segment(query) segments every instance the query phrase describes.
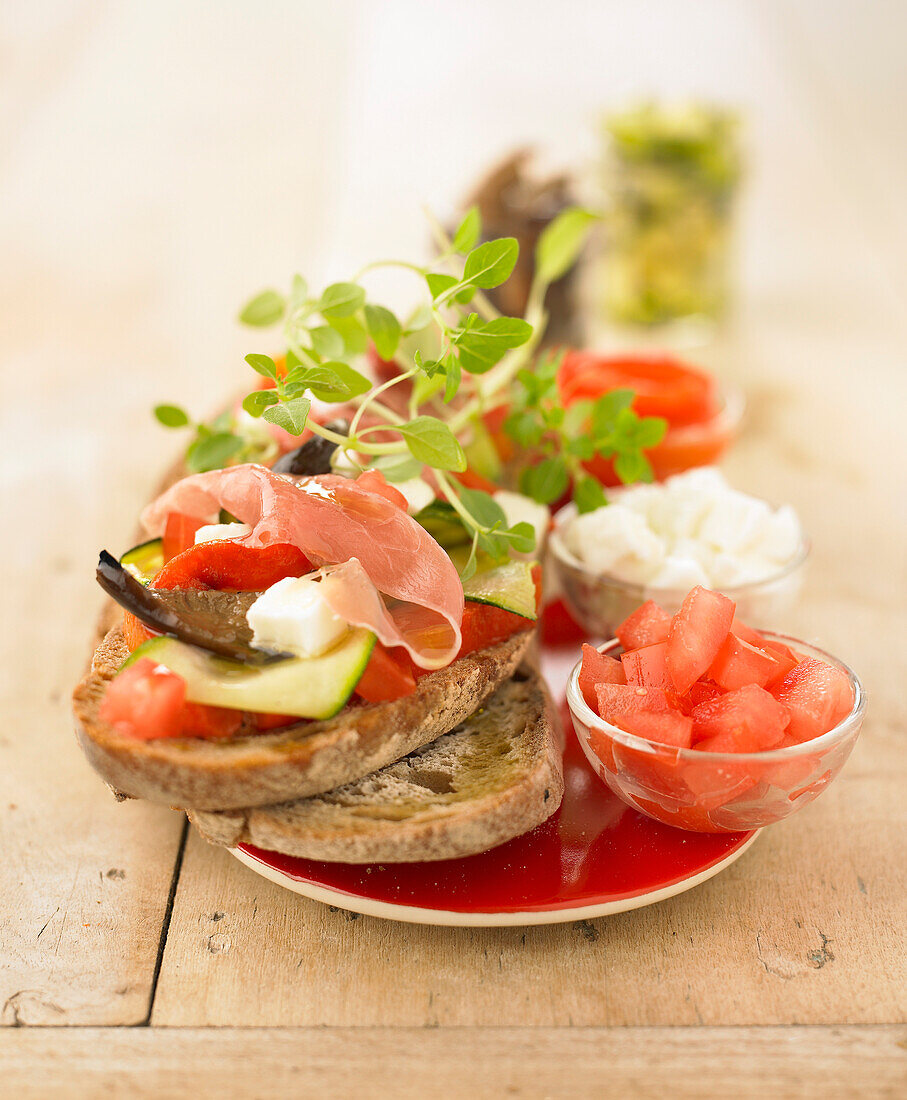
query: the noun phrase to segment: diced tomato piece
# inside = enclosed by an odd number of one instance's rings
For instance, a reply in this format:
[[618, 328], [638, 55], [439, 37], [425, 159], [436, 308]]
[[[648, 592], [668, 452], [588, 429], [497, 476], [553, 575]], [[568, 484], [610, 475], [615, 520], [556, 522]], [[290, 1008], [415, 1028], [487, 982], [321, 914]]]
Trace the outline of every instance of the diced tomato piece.
[[650, 689], [610, 683], [600, 683], [595, 686], [598, 714], [606, 720], [616, 724], [618, 717], [630, 710], [641, 708], [657, 712], [668, 712], [673, 709], [665, 692], [655, 688]]
[[622, 654], [621, 660], [627, 684], [651, 688], [658, 688], [673, 693], [673, 684], [668, 674], [666, 664], [666, 656], [667, 642], [656, 643]]
[[99, 717], [125, 736], [140, 740], [147, 740], [180, 737], [183, 732], [183, 712], [185, 704], [186, 684], [184, 679], [148, 658], [142, 658], [123, 671], [109, 683], [99, 708]]
[[587, 704], [594, 710], [598, 711], [598, 702], [595, 690], [596, 686], [603, 683], [626, 684], [626, 679], [621, 661], [600, 652], [591, 645], [584, 644], [582, 648], [582, 662], [578, 685]]
[[720, 697], [700, 704], [692, 710], [694, 740], [698, 743], [721, 736], [736, 738], [741, 747], [722, 751], [763, 751], [779, 745], [789, 721], [787, 710], [769, 693], [757, 685], [747, 685]]
[[697, 741], [695, 745], [695, 749], [707, 752], [728, 753], [754, 753], [763, 751], [763, 739], [746, 725], [740, 725], [732, 730], [728, 730], [720, 734]]
[[715, 659], [708, 670], [708, 676], [725, 691], [732, 691], [749, 684], [756, 684], [762, 688], [778, 673], [779, 663], [771, 654], [743, 640], [732, 631], [722, 644]]
[[204, 521], [181, 513], [171, 512], [167, 517], [162, 538], [162, 550], [165, 562], [173, 558], [194, 544], [195, 535], [199, 528], [204, 525]]
[[374, 703], [388, 701], [412, 694], [416, 689], [416, 680], [413, 674], [412, 663], [406, 650], [396, 646], [390, 650], [378, 641], [375, 646], [365, 670], [356, 687], [356, 693], [365, 701]]
[[766, 640], [761, 633], [746, 624], [739, 618], [735, 615], [731, 627], [731, 631], [743, 640], [754, 646], [761, 648], [766, 648]]
[[692, 719], [675, 711], [658, 711], [641, 708], [636, 710], [627, 710], [618, 715], [614, 723], [627, 732], [651, 741], [680, 748], [687, 748], [691, 747], [693, 723]]
[[392, 485], [388, 483], [382, 472], [376, 469], [370, 469], [359, 475], [356, 479], [356, 484], [366, 491], [372, 492], [383, 497], [403, 510], [407, 511], [408, 503], [404, 495]]
[[124, 611], [123, 626], [124, 639], [131, 653], [147, 640], [156, 634], [129, 611]]
[[583, 641], [588, 637], [588, 633], [573, 617], [562, 598], [558, 598], [545, 605], [540, 618], [540, 632], [542, 642], [548, 646], [555, 647], [574, 645]]
[[[461, 657], [489, 646], [500, 643], [518, 632], [531, 629], [535, 626], [535, 621], [497, 607], [466, 599], [461, 627], [462, 643], [457, 657]], [[535, 586], [537, 611], [540, 606], [542, 594], [542, 567], [536, 563], [531, 571]]]
[[650, 600], [644, 603], [617, 627], [616, 636], [626, 651], [656, 644], [667, 640], [672, 618], [654, 601]]
[[493, 494], [499, 490], [500, 486], [496, 484], [476, 471], [471, 469], [463, 471], [455, 472], [453, 475], [458, 482], [466, 488], [476, 490]]
[[250, 712], [249, 716], [255, 726], [256, 730], [260, 732], [265, 732], [270, 731], [299, 723], [305, 721], [297, 716], [266, 713], [260, 712]]
[[681, 695], [686, 694], [694, 682], [707, 672], [729, 632], [734, 617], [735, 603], [720, 593], [696, 586], [689, 593], [671, 622], [666, 653], [667, 668], [676, 691]]
[[186, 588], [257, 591], [265, 589], [287, 577], [298, 577], [312, 571], [313, 567], [308, 558], [295, 546], [288, 544], [274, 544], [262, 547], [248, 546], [234, 540], [214, 540], [191, 546], [166, 563], [152, 581], [151, 586], [158, 589]]
[[[683, 780], [695, 797], [698, 809], [706, 813], [724, 806], [753, 788], [760, 782], [763, 765], [752, 761], [719, 761], [703, 756], [701, 760], [685, 762], [683, 766]], [[710, 831], [707, 826], [703, 831]]]
[[99, 708], [99, 717], [110, 724], [125, 736], [140, 740], [150, 740], [183, 737], [216, 739], [233, 736], [242, 724], [243, 713], [238, 710], [192, 703], [186, 700], [186, 683], [183, 678], [148, 658], [142, 658], [121, 672], [109, 685]]
[[853, 691], [849, 680], [843, 671], [819, 659], [806, 658], [793, 669], [775, 690], [775, 698], [790, 714], [789, 734], [801, 742], [820, 736], [835, 727], [849, 714], [854, 702]]
[[778, 665], [764, 686], [770, 690], [781, 683], [786, 676], [795, 668], [801, 659], [786, 645], [766, 639], [761, 647], [775, 659]]
[[701, 703], [710, 701], [723, 695], [722, 689], [715, 684], [707, 680], [700, 680], [693, 684], [684, 699], [691, 709]]
[[234, 736], [242, 723], [243, 712], [235, 709], [187, 702], [183, 706], [182, 720], [182, 737], [196, 737], [213, 740]]

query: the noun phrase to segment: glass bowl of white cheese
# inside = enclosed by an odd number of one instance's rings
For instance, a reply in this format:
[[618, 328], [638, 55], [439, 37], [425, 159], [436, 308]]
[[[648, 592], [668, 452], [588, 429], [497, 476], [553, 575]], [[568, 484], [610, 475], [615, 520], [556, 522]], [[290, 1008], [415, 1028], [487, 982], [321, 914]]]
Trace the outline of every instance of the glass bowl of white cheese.
[[591, 636], [610, 638], [616, 626], [644, 602], [652, 599], [671, 615], [678, 610], [688, 591], [697, 584], [723, 593], [735, 600], [740, 618], [756, 627], [775, 627], [798, 601], [810, 546], [795, 511], [788, 505], [779, 507], [734, 489], [715, 467], [699, 467], [657, 483], [637, 485], [610, 492], [611, 504], [579, 516], [573, 504], [559, 511], [549, 541], [550, 560], [572, 614]]

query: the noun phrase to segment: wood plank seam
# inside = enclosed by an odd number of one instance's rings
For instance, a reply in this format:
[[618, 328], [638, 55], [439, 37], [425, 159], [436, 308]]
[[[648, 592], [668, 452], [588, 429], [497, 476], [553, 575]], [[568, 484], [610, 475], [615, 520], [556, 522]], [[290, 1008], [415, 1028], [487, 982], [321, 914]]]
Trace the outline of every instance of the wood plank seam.
[[154, 970], [151, 982], [147, 1012], [145, 1018], [137, 1024], [128, 1026], [143, 1027], [149, 1027], [153, 1011], [155, 998], [163, 961], [171, 920], [188, 838], [189, 826], [188, 818], [184, 817], [177, 853], [161, 930]]

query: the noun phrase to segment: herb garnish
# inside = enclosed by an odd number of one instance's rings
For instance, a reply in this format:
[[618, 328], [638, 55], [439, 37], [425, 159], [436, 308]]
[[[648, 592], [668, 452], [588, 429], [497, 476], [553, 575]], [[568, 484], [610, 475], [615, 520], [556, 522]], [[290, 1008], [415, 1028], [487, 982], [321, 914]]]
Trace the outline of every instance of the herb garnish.
[[[306, 428], [337, 445], [334, 461], [356, 469], [379, 468], [389, 482], [411, 479], [428, 467], [453, 520], [462, 524], [473, 547], [461, 576], [466, 580], [475, 570], [477, 553], [502, 561], [512, 551], [531, 552], [536, 538], [528, 522], [508, 526], [503, 510], [489, 493], [462, 485], [456, 476], [468, 467], [463, 442], [484, 430], [483, 415], [502, 406], [509, 408], [504, 430], [530, 460], [520, 474], [520, 490], [546, 505], [562, 497], [572, 482], [574, 498], [581, 512], [607, 502], [600, 484], [584, 472], [582, 463], [597, 454], [612, 458], [621, 481], [651, 480], [651, 469], [643, 451], [662, 439], [665, 421], [638, 417], [630, 408], [632, 391], [615, 391], [593, 402], [578, 402], [565, 412], [559, 400], [556, 381], [558, 358], [549, 354], [533, 362], [546, 325], [544, 302], [547, 287], [575, 264], [595, 215], [576, 207], [563, 210], [540, 235], [525, 319], [502, 316], [481, 292], [505, 283], [516, 265], [519, 243], [512, 237], [478, 243], [483, 227], [476, 207], [467, 212], [451, 241], [433, 220], [440, 254], [429, 267], [392, 259], [369, 264], [351, 281], [331, 284], [320, 294], [311, 294], [305, 280], [297, 274], [287, 294], [268, 288], [246, 304], [239, 315], [243, 324], [262, 329], [280, 325], [287, 354], [282, 362], [260, 352], [245, 356], [248, 364], [268, 382], [243, 399], [244, 420], [225, 412], [208, 424], [193, 423], [181, 407], [158, 405], [154, 414], [165, 427], [194, 426], [196, 435], [185, 456], [189, 470], [214, 469], [231, 461], [271, 461], [277, 449], [259, 422], [261, 418], [297, 436]], [[388, 266], [407, 268], [422, 280], [429, 298], [403, 321], [383, 305], [368, 300], [361, 282], [370, 270]], [[355, 408], [347, 433], [339, 433], [309, 418], [312, 398]], [[371, 343], [382, 360], [397, 366], [397, 374], [376, 385], [352, 365]], [[410, 394], [404, 402], [386, 403], [388, 391], [408, 381]]]

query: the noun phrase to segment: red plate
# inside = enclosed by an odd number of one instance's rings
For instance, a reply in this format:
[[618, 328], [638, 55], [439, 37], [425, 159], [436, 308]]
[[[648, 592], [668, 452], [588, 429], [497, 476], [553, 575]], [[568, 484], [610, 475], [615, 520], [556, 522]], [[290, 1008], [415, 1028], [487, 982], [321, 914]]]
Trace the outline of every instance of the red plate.
[[[737, 859], [755, 839], [757, 833], [699, 834], [676, 829], [651, 820], [618, 800], [591, 770], [567, 719], [566, 790], [561, 808], [544, 825], [493, 850], [466, 858], [431, 863], [355, 865], [314, 861], [272, 853], [243, 844], [233, 851], [237, 858], [268, 879], [306, 896], [360, 913], [417, 923], [476, 926], [541, 924], [595, 917], [652, 904], [700, 884]], [[544, 662], [548, 683], [558, 692], [576, 658], [576, 646], [561, 655], [549, 649]]]

